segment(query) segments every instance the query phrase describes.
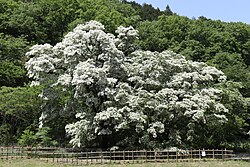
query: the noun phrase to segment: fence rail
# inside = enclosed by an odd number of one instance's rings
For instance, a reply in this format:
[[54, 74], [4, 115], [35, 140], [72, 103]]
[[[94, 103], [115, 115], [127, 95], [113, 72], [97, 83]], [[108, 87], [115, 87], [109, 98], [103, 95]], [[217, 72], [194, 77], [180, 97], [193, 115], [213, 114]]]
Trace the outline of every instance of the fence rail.
[[171, 151], [173, 150], [151, 151], [144, 150], [136, 151], [82, 151], [66, 148], [56, 148], [24, 147], [0, 147], [0, 158], [3, 160], [25, 158], [37, 158], [48, 162], [67, 163], [83, 165], [94, 164], [101, 164], [124, 163], [134, 163], [157, 162], [171, 162], [194, 161], [198, 161], [204, 159], [209, 160], [213, 160], [217, 159], [226, 160], [231, 159], [235, 156], [232, 150], [222, 149], [221, 150], [215, 149], [209, 149], [185, 150], [181, 150]]

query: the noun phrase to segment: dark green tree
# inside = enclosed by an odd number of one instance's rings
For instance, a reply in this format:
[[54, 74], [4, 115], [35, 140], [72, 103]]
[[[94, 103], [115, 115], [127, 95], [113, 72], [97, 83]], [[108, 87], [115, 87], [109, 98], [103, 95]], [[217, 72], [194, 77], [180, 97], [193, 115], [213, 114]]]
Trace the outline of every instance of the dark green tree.
[[28, 81], [28, 77], [26, 75], [26, 70], [22, 67], [13, 63], [14, 62], [6, 61], [0, 61], [0, 86], [10, 86], [8, 87], [24, 86]]
[[169, 16], [174, 14], [170, 8], [170, 7], [171, 6], [167, 5], [164, 11], [163, 11], [165, 15]]
[[41, 103], [40, 99], [38, 95], [42, 89], [38, 87], [18, 87], [14, 88], [6, 87], [1, 87], [0, 90], [0, 141], [2, 145], [15, 144], [22, 133], [28, 126], [35, 128], [38, 126], [38, 119], [41, 113], [40, 109]]

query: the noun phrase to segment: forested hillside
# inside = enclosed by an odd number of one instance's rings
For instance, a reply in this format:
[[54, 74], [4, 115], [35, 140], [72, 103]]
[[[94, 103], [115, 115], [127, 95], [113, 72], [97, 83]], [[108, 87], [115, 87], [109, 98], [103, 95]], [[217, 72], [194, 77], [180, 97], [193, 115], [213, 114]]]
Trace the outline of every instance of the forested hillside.
[[[0, 142], [4, 145], [70, 145], [85, 147], [102, 147], [109, 148], [113, 146], [118, 146], [122, 149], [160, 148], [173, 147], [194, 148], [207, 147], [224, 147], [245, 150], [250, 150], [250, 25], [243, 23], [229, 23], [218, 20], [211, 20], [204, 16], [194, 19], [180, 16], [172, 11], [168, 5], [165, 10], [161, 11], [148, 4], [141, 5], [135, 2], [112, 0], [0, 0]], [[86, 46], [91, 51], [83, 53], [94, 61], [78, 58], [74, 60], [59, 57], [72, 49], [75, 55], [82, 51], [83, 43], [76, 40], [79, 34], [86, 39]], [[46, 74], [36, 68], [36, 59], [45, 59], [44, 63], [51, 61], [58, 73], [48, 70]], [[66, 83], [68, 74], [81, 79], [80, 73], [85, 73], [95, 81], [102, 79], [102, 83], [93, 83], [92, 80], [72, 81]], [[90, 105], [78, 98], [88, 96], [94, 99], [98, 97], [97, 101]], [[204, 116], [191, 117], [192, 113], [186, 113], [189, 109], [198, 113], [198, 109], [204, 111]], [[202, 104], [192, 98], [198, 96], [204, 100]], [[197, 105], [187, 109], [187, 101]], [[57, 65], [53, 64], [60, 60], [67, 63]], [[132, 98], [142, 100], [135, 104]], [[171, 107], [173, 100], [172, 96], [178, 98]], [[53, 80], [56, 75], [62, 80]], [[40, 82], [40, 86], [36, 86], [35, 80]], [[221, 81], [225, 74], [227, 81]], [[99, 34], [100, 38], [96, 38], [94, 34]], [[79, 93], [84, 88], [85, 94]], [[98, 55], [104, 56], [100, 61]], [[85, 23], [92, 20], [99, 21]], [[85, 24], [77, 28], [78, 24]], [[111, 100], [118, 100], [114, 104]], [[107, 65], [107, 70], [102, 67]], [[105, 117], [108, 112], [110, 117]], [[177, 85], [183, 82], [183, 86]], [[194, 84], [195, 76], [197, 83]], [[210, 72], [205, 71], [210, 68]], [[103, 87], [106, 91], [102, 92]]]

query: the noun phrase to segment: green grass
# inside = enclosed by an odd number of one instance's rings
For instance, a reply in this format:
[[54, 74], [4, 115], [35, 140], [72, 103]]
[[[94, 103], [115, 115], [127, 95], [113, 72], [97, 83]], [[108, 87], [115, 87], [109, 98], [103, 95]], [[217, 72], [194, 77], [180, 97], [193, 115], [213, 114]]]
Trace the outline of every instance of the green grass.
[[[189, 162], [169, 163], [158, 163], [138, 164], [125, 164], [117, 165], [119, 164], [109, 165], [89, 165], [89, 167], [249, 167], [250, 163], [249, 162], [235, 161], [210, 161], [208, 162]], [[0, 160], [0, 167], [78, 167], [73, 165], [68, 164], [50, 163], [49, 163], [35, 159], [21, 159], [17, 160]]]

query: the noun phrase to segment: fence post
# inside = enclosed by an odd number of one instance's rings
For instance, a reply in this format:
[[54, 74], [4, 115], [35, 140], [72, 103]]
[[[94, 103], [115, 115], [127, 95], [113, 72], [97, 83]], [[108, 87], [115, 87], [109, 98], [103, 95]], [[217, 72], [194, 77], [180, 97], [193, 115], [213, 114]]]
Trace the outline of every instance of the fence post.
[[62, 162], [64, 162], [64, 156], [63, 147], [61, 150], [61, 154]]
[[134, 164], [134, 151], [132, 151], [132, 161]]
[[222, 151], [222, 160], [224, 160], [224, 150], [222, 149], [221, 153]]
[[1, 159], [4, 158], [2, 156], [4, 155], [3, 152], [3, 147], [1, 147]]
[[23, 157], [23, 145], [20, 149], [20, 154], [22, 160]]
[[199, 159], [201, 159], [201, 152], [199, 148]]
[[169, 149], [167, 152], [167, 160], [169, 163]]
[[11, 159], [15, 158], [13, 157], [14, 155], [14, 146], [12, 146], [11, 149]]
[[18, 159], [18, 147], [15, 147], [15, 151], [14, 156], [15, 154], [15, 159]]
[[[69, 161], [69, 155], [66, 151], [66, 163], [70, 162]], [[64, 148], [64, 150], [65, 150], [65, 149]]]
[[8, 146], [7, 149], [7, 153], [6, 156], [7, 154], [6, 158], [8, 161]]
[[22, 158], [22, 153], [21, 150], [22, 152], [22, 147], [19, 147], [19, 158], [23, 159]]
[[191, 161], [193, 161], [193, 150], [191, 148], [190, 153], [191, 151], [190, 157], [191, 155]]
[[176, 150], [176, 162], [178, 162], [178, 150]]
[[125, 151], [123, 149], [123, 162], [125, 162]]
[[112, 157], [111, 150], [110, 151], [110, 165], [111, 163]]
[[215, 153], [214, 149], [212, 150], [213, 156], [213, 161], [215, 158]]
[[86, 153], [87, 164], [88, 166], [88, 149]]
[[57, 164], [60, 157], [60, 149], [58, 149], [59, 153], [57, 153], [56, 160]]
[[103, 153], [101, 149], [101, 164], [103, 164]]
[[49, 154], [48, 153], [46, 154], [47, 164], [49, 161]]
[[53, 159], [53, 164], [54, 162], [55, 154], [54, 153], [54, 149], [53, 151], [53, 156], [52, 154], [53, 158], [52, 161]]
[[78, 156], [79, 158], [78, 154], [78, 150], [76, 156], [77, 164], [78, 166]]
[[155, 157], [154, 155], [155, 162], [156, 164], [156, 159], [157, 151], [154, 150], [154, 153]]

